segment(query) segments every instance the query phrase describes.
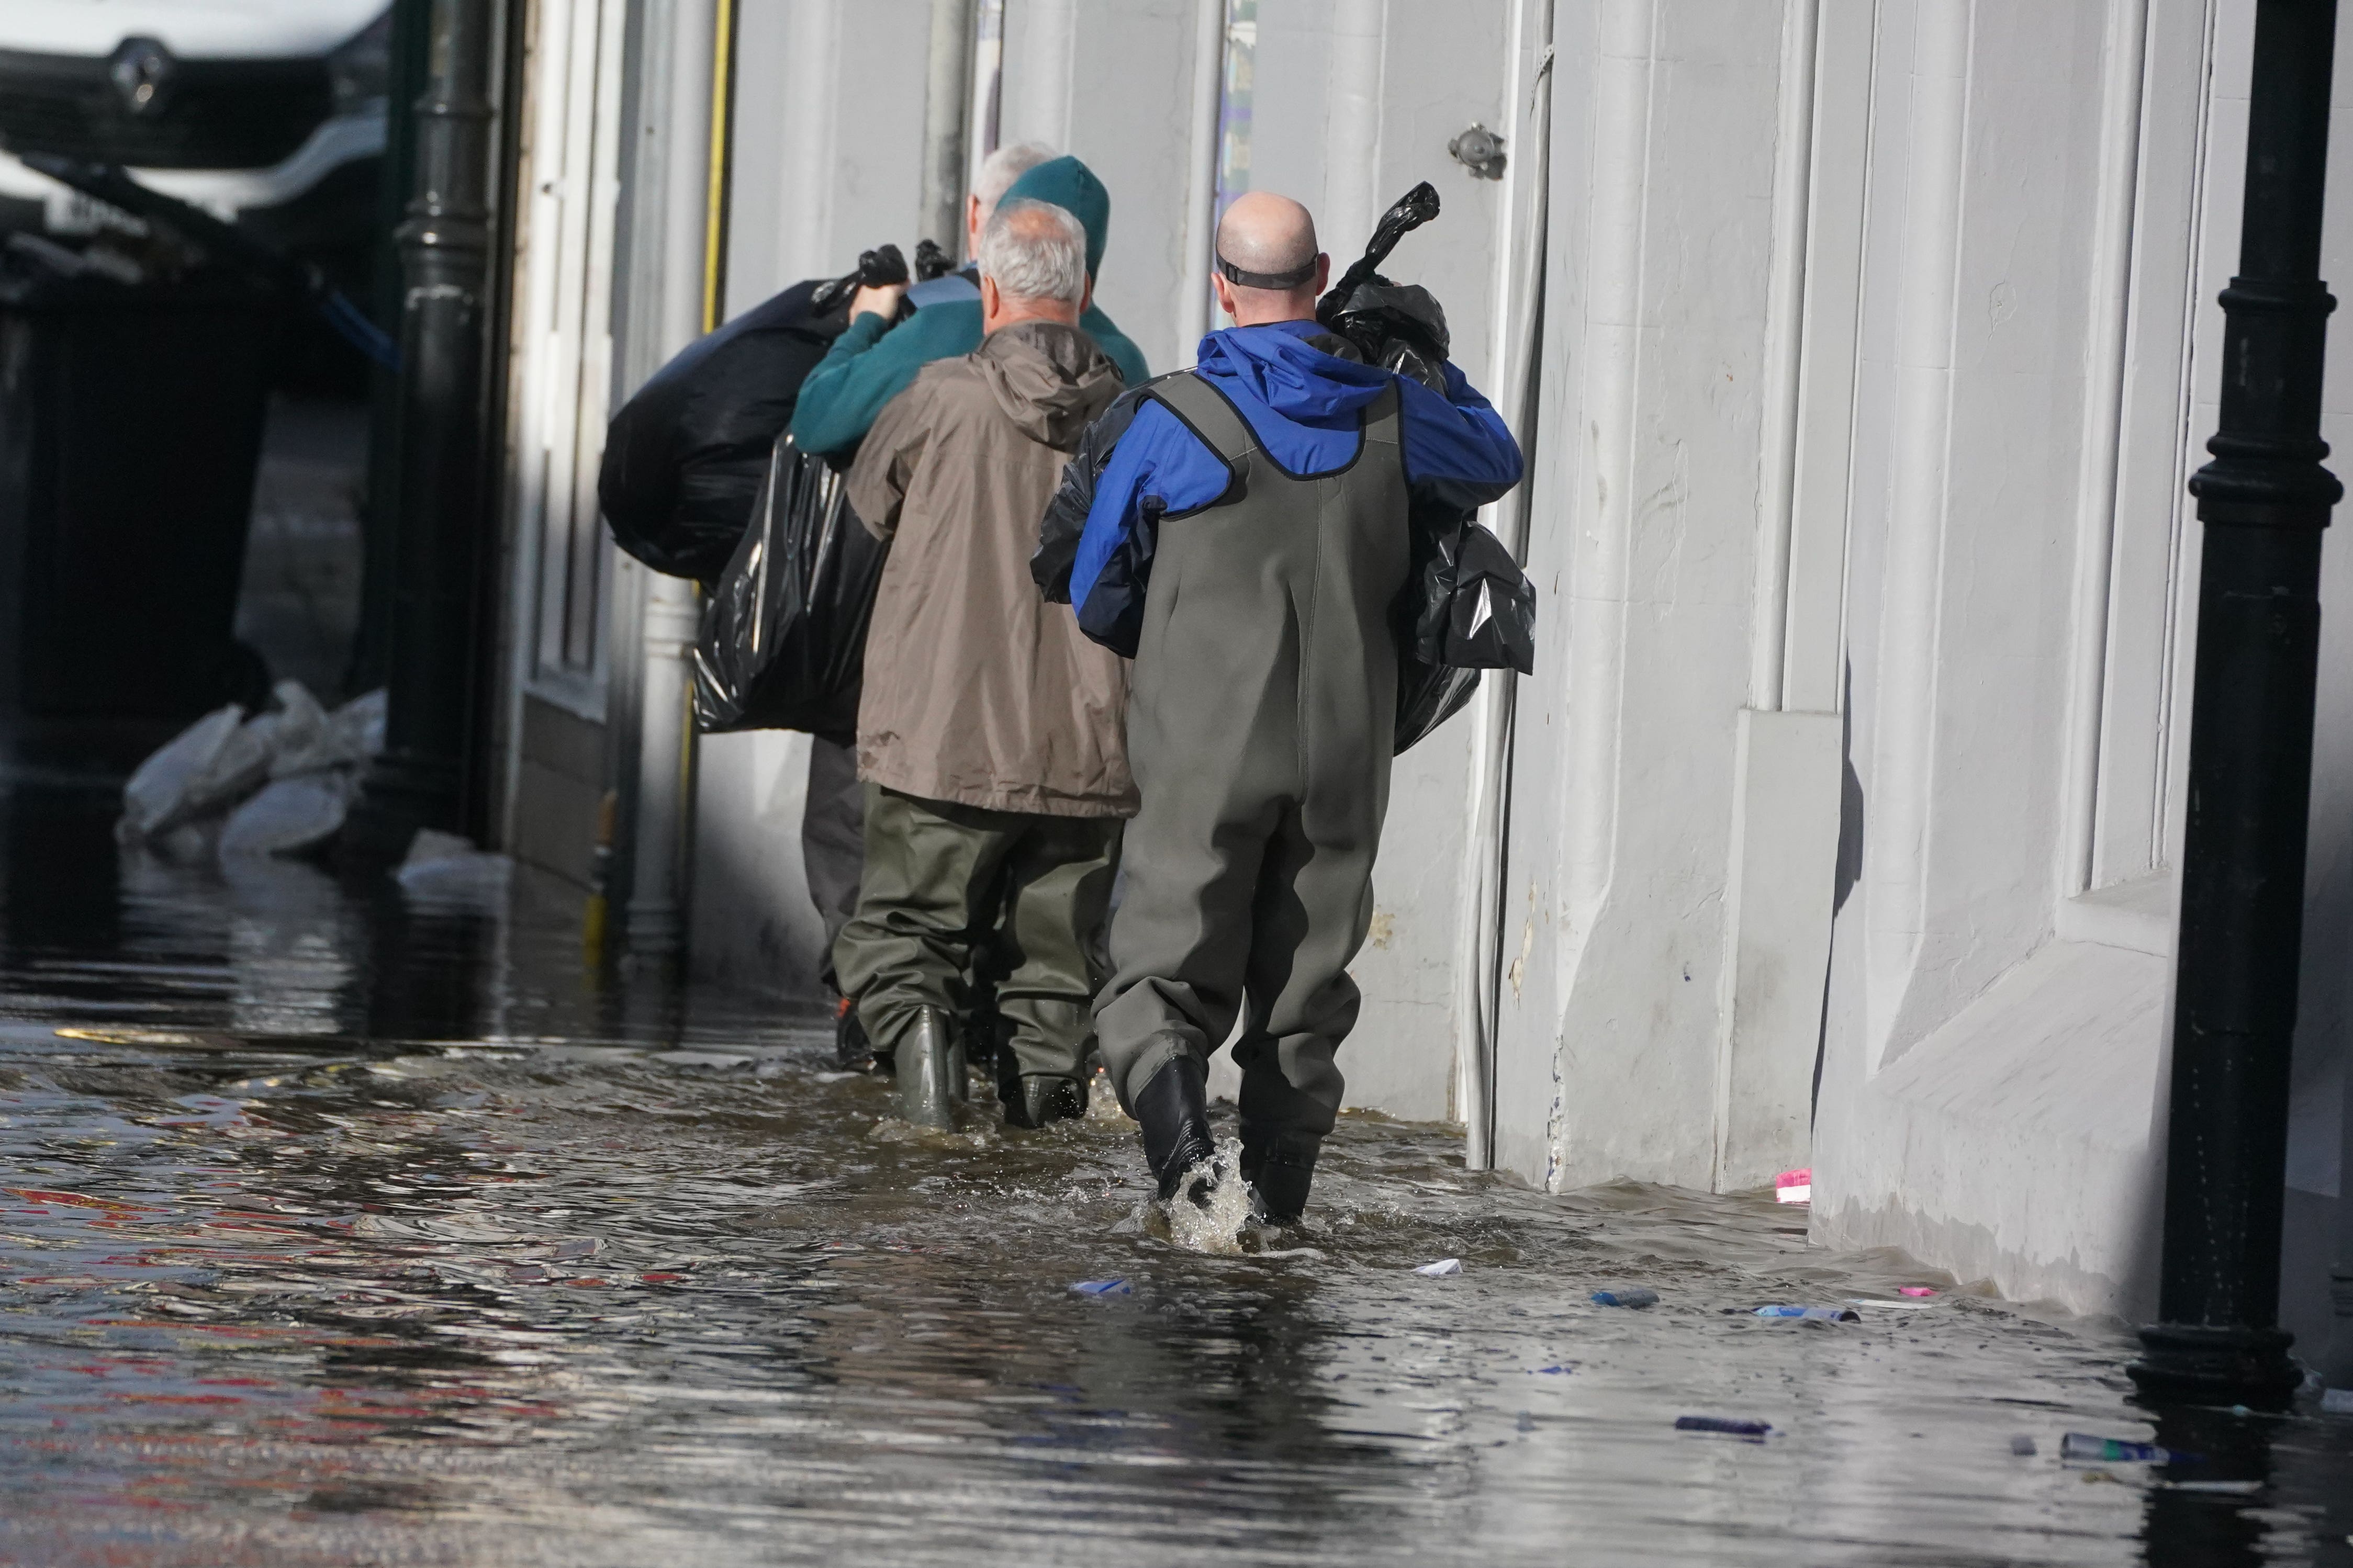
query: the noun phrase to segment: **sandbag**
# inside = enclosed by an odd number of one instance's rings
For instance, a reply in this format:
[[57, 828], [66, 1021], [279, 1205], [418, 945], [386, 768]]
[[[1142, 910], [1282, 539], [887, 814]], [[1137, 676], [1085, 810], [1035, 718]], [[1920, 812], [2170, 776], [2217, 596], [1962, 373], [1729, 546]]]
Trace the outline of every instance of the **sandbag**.
[[707, 598], [694, 658], [694, 705], [698, 726], [709, 732], [775, 728], [807, 731], [845, 746], [855, 744], [865, 640], [887, 548], [860, 524], [848, 506], [844, 479], [821, 461], [800, 452], [788, 435], [775, 444], [749, 526], [718, 585]]
[[221, 834], [217, 850], [224, 858], [293, 854], [314, 849], [332, 839], [341, 831], [358, 787], [356, 777], [343, 769], [330, 768], [274, 778], [229, 814]]
[[117, 835], [128, 842], [160, 835], [194, 815], [191, 795], [216, 772], [222, 756], [237, 735], [246, 715], [241, 706], [232, 703], [206, 714], [143, 761], [123, 785], [123, 811], [118, 822]]

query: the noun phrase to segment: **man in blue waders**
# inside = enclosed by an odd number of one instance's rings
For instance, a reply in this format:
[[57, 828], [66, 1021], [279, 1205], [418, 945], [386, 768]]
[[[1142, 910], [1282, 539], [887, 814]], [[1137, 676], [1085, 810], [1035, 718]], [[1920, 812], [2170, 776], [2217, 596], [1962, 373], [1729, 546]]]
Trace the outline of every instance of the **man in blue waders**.
[[[1205, 1105], [1206, 1060], [1240, 1021], [1241, 1170], [1267, 1222], [1297, 1222], [1345, 1087], [1334, 1056], [1356, 1019], [1360, 993], [1346, 973], [1372, 915], [1371, 874], [1387, 805], [1399, 663], [1388, 614], [1409, 577], [1409, 506], [1416, 491], [1464, 510], [1500, 497], [1522, 478], [1522, 456], [1503, 421], [1450, 363], [1443, 395], [1362, 359], [1313, 318], [1330, 270], [1305, 208], [1273, 194], [1250, 193], [1231, 205], [1218, 229], [1218, 300], [1236, 324], [1204, 338], [1195, 370], [1153, 382], [1095, 483], [1066, 583], [1082, 630], [1134, 660], [1126, 743], [1142, 805], [1125, 837], [1125, 893], [1109, 932], [1113, 976], [1094, 1003], [1100, 1047], [1121, 1104], [1137, 1119], [1161, 1198], [1203, 1200], [1215, 1151]], [[1061, 570], [1048, 545], [1032, 569], [1054, 597]]]

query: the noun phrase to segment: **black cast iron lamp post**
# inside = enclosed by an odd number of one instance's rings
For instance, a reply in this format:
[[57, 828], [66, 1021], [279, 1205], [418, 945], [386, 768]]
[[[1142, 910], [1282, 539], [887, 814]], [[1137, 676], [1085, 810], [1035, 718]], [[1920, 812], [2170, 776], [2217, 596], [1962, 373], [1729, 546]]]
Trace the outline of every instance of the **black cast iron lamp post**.
[[416, 111], [417, 189], [398, 237], [406, 293], [401, 345], [398, 510], [393, 544], [386, 750], [370, 771], [346, 835], [346, 851], [363, 862], [398, 859], [417, 828], [460, 829], [476, 702], [480, 578], [491, 514], [485, 472], [491, 449], [483, 414], [491, 233], [489, 195], [491, 108], [487, 96], [492, 47], [491, 0], [433, 0], [427, 89]]
[[2191, 721], [2158, 1322], [2141, 1331], [2146, 1354], [2129, 1369], [2145, 1394], [2223, 1403], [2277, 1402], [2300, 1378], [2276, 1321], [2291, 1048], [2296, 1016], [2319, 626], [2321, 536], [2343, 488], [2320, 463], [2329, 450], [2319, 436], [2326, 323], [2335, 303], [2318, 277], [2337, 0], [2261, 0], [2256, 20], [2240, 268], [2221, 298], [2226, 315], [2219, 432], [2208, 445], [2213, 459], [2189, 480], [2204, 531]]

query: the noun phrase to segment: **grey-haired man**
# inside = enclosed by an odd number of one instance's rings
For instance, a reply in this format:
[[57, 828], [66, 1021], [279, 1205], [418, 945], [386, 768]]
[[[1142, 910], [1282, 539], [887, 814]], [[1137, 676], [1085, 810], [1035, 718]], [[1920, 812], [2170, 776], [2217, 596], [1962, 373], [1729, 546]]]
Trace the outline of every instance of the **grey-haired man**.
[[929, 363], [872, 425], [849, 477], [849, 504], [877, 535], [894, 540], [870, 628], [859, 727], [859, 776], [866, 784], [865, 868], [858, 909], [835, 948], [841, 981], [877, 1050], [892, 1056], [905, 1116], [921, 1126], [947, 1127], [965, 1091], [964, 1032], [972, 1003], [967, 980], [975, 944], [997, 933], [997, 1010], [1012, 1033], [997, 1073], [1007, 1121], [1027, 1127], [1085, 1113], [1091, 998], [1101, 980], [1089, 952], [1108, 904], [1124, 819], [1136, 808], [1124, 748], [1125, 665], [1040, 601], [1027, 570], [1040, 516], [1079, 436], [1123, 388], [1117, 368], [1077, 323], [1089, 294], [1084, 229], [1066, 209], [1039, 202], [1007, 201], [989, 222], [979, 253], [984, 339], [975, 353]]

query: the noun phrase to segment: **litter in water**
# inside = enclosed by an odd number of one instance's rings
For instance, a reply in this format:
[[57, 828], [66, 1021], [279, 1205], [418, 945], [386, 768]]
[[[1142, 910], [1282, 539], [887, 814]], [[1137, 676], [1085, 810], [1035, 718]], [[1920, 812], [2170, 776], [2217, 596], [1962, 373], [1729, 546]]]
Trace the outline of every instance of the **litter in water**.
[[1773, 1430], [1768, 1422], [1691, 1415], [1678, 1416], [1674, 1424], [1676, 1430], [1717, 1433], [1762, 1438]]
[[1798, 1320], [1818, 1321], [1856, 1322], [1861, 1321], [1861, 1314], [1849, 1308], [1789, 1305], [1770, 1305], [1754, 1309], [1753, 1316], [1771, 1320]]
[[1460, 1275], [1462, 1271], [1462, 1264], [1459, 1258], [1447, 1258], [1416, 1268], [1414, 1271], [1419, 1275], [1433, 1278], [1441, 1278]]
[[2333, 1388], [2325, 1390], [2322, 1395], [2321, 1407], [2325, 1413], [2353, 1415], [2353, 1388]]
[[1776, 1196], [1778, 1202], [1785, 1204], [1810, 1204], [1810, 1168], [1782, 1172], [1776, 1176]]
[[1938, 1292], [1932, 1288], [1918, 1286], [1899, 1287], [1898, 1293], [1902, 1296], [1917, 1299], [1934, 1298]]
[[1069, 1288], [1071, 1292], [1091, 1296], [1133, 1295], [1133, 1285], [1122, 1277], [1076, 1282]]
[[2013, 1435], [2010, 1440], [2010, 1449], [2012, 1455], [2021, 1457], [2032, 1457], [2038, 1452], [2036, 1440], [2031, 1435]]
[[2063, 1437], [2062, 1457], [2067, 1460], [2163, 1464], [2177, 1461], [2196, 1459], [2197, 1456], [2168, 1450], [2158, 1445], [2106, 1438], [2082, 1433], [2068, 1433]]
[[1592, 1293], [1591, 1300], [1597, 1304], [1605, 1306], [1640, 1309], [1656, 1304], [1661, 1299], [1656, 1292], [1646, 1288], [1627, 1288], [1629, 1289], [1598, 1290]]
[[2242, 1496], [2262, 1492], [2266, 1483], [2261, 1480], [2244, 1479], [2241, 1480], [2189, 1480], [2164, 1481], [2158, 1483], [2162, 1489], [2176, 1491]]

